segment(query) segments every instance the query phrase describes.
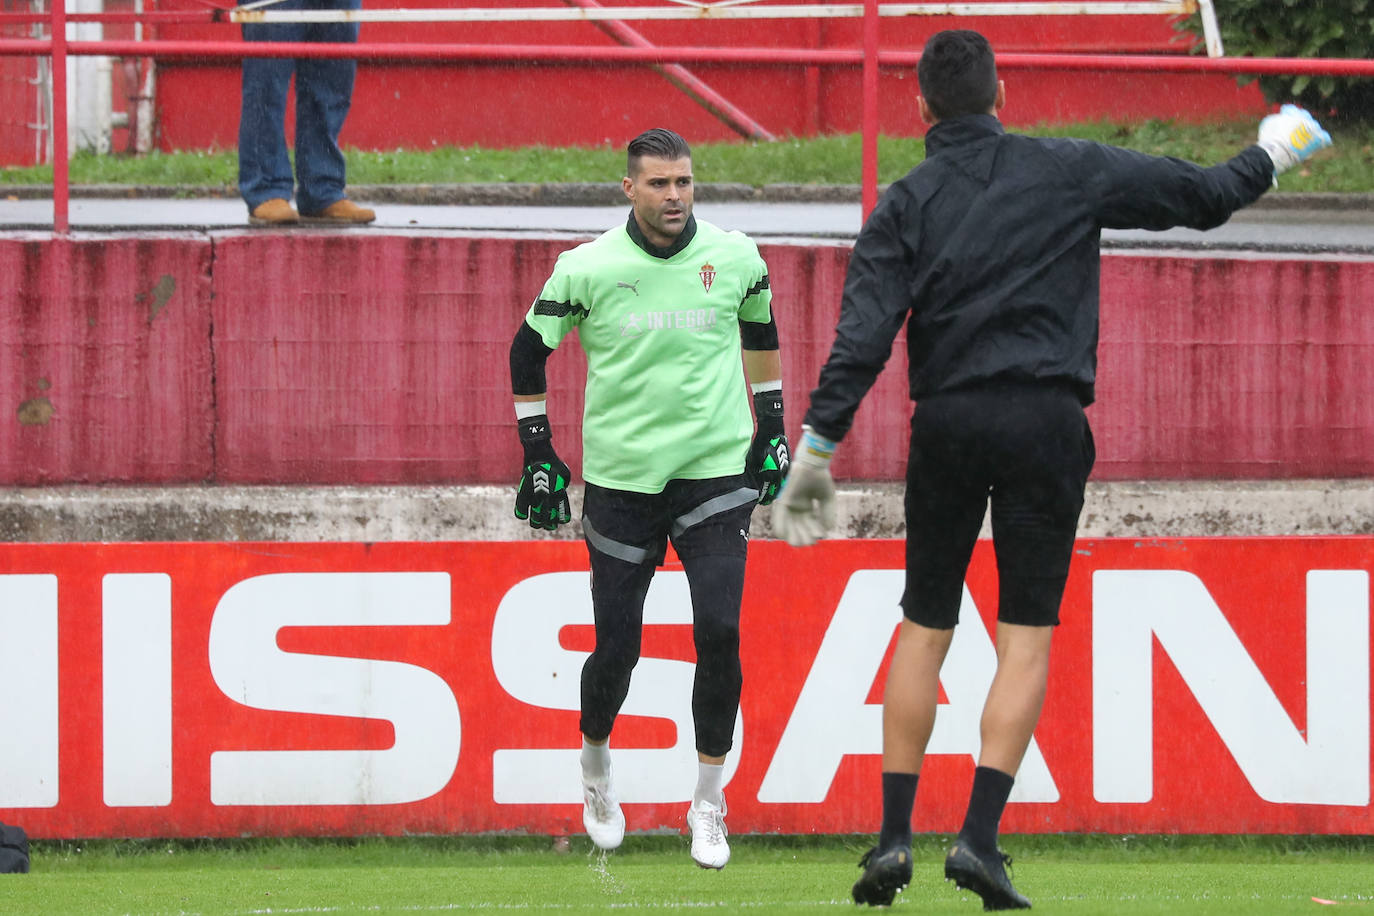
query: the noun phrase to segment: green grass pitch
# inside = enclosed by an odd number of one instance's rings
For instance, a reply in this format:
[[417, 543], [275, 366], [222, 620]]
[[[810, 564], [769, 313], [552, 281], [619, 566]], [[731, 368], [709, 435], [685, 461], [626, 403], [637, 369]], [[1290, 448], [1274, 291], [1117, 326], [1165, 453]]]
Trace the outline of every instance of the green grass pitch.
[[[858, 859], [871, 837], [733, 837], [733, 861], [721, 872], [701, 871], [690, 861], [686, 837], [631, 835], [619, 852], [602, 856], [581, 836], [565, 844], [543, 837], [407, 838], [163, 841], [34, 842], [32, 873], [0, 877], [0, 905], [6, 913], [70, 914], [233, 914], [543, 912], [565, 913], [737, 911], [754, 914], [858, 911], [848, 897]], [[1011, 836], [1002, 845], [1017, 858], [1013, 879], [1039, 912], [1074, 914], [1325, 914], [1330, 906], [1374, 912], [1374, 838]], [[980, 913], [979, 900], [943, 881], [941, 865], [948, 836], [919, 836], [915, 846], [916, 870], [912, 885], [897, 897], [894, 913]]]

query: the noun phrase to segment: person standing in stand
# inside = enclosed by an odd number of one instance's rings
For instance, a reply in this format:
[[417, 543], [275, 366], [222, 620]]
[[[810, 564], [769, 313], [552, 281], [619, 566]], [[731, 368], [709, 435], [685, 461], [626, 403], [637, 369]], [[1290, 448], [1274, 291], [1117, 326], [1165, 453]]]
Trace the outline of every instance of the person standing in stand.
[[[248, 207], [250, 224], [261, 226], [288, 225], [302, 221], [325, 224], [352, 225], [372, 223], [376, 212], [353, 203], [345, 194], [345, 161], [337, 140], [350, 108], [357, 65], [353, 59], [245, 57], [242, 62], [241, 105], [238, 146], [240, 193]], [[355, 43], [359, 33], [358, 22], [319, 23], [245, 23], [241, 28], [245, 41]], [[269, 8], [274, 11], [359, 10], [362, 0], [279, 0]], [[295, 150], [295, 180], [285, 138], [286, 97], [294, 75], [296, 97]], [[294, 189], [299, 211], [290, 204]]]

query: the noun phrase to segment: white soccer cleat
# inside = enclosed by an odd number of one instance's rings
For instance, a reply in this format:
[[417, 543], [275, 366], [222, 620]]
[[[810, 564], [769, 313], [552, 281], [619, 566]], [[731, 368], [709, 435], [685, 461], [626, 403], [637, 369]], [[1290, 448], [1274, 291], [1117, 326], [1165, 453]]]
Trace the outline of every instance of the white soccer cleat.
[[687, 811], [686, 820], [692, 835], [691, 855], [694, 860], [701, 868], [722, 869], [730, 859], [730, 849], [726, 838], [728, 832], [724, 822], [726, 808], [723, 796], [719, 807], [704, 800], [696, 801]]
[[583, 777], [584, 803], [583, 822], [587, 833], [597, 847], [607, 851], [617, 849], [623, 841], [625, 827], [625, 816], [610, 784], [609, 771], [604, 781], [589, 781]]

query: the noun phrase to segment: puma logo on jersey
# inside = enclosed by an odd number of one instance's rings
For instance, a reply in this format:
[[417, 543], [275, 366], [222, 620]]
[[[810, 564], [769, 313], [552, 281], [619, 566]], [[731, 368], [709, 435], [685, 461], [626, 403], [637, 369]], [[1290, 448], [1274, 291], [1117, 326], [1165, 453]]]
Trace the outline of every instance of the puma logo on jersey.
[[628, 289], [637, 297], [638, 293], [637, 287], [640, 280], [636, 279], [633, 283], [629, 283], [622, 281], [617, 281], [616, 287]]

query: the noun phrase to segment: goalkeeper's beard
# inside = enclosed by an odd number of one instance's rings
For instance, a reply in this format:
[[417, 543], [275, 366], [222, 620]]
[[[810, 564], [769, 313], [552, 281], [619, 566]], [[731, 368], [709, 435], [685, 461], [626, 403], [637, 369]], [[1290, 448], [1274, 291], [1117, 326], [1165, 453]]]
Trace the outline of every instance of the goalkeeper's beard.
[[[661, 236], [674, 240], [682, 233], [691, 214], [691, 205], [679, 202], [675, 204], [666, 204], [655, 211], [650, 221], [650, 227]], [[670, 212], [674, 215], [669, 216]]]

